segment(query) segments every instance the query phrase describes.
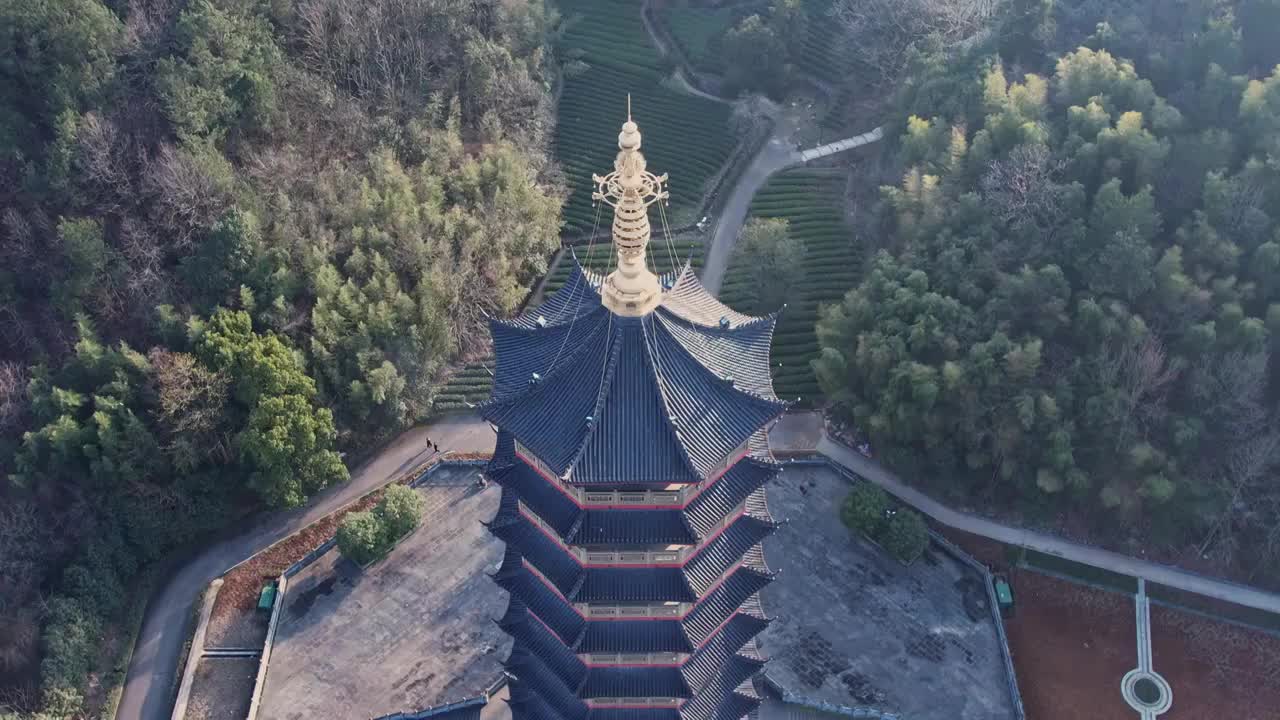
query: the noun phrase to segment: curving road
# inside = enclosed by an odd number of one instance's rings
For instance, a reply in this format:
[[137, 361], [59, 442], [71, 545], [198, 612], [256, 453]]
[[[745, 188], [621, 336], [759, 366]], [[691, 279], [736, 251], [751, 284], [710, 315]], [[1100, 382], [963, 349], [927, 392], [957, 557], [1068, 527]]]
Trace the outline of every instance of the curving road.
[[906, 484], [894, 474], [873, 460], [829, 438], [823, 433], [816, 446], [817, 451], [848, 470], [880, 486], [906, 503], [946, 526], [1015, 546], [1020, 546], [1080, 563], [1248, 607], [1280, 614], [1280, 594], [1201, 575], [1176, 568], [1078, 543], [1036, 531], [1005, 525], [985, 518], [954, 510]]
[[128, 670], [116, 717], [122, 720], [165, 720], [171, 716], [175, 676], [186, 637], [187, 623], [196, 597], [208, 583], [248, 557], [400, 475], [431, 456], [427, 443], [428, 437], [444, 451], [491, 452], [494, 446], [494, 435], [489, 425], [475, 416], [457, 416], [407, 431], [354, 471], [348, 483], [328, 489], [302, 508], [262, 515], [235, 536], [217, 540], [176, 569], [149, 602]]

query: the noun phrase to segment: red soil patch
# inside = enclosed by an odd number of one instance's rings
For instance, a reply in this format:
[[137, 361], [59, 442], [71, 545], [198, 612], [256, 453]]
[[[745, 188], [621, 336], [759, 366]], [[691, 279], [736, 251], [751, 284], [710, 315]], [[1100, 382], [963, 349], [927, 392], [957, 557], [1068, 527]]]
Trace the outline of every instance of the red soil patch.
[[1015, 617], [1005, 622], [1027, 717], [1039, 720], [1133, 720], [1137, 714], [1121, 698], [1120, 681], [1124, 674], [1137, 665], [1133, 602], [1123, 596], [1097, 591], [1046, 576], [1020, 571], [1013, 574], [1017, 605]]
[[1160, 720], [1200, 720], [1219, 717], [1237, 720], [1274, 720], [1280, 716], [1280, 638], [1263, 633], [1213, 621], [1194, 615], [1153, 605], [1151, 610], [1154, 666], [1169, 682], [1173, 690], [1174, 705]]
[[[1124, 674], [1136, 666], [1135, 612], [1132, 597], [1098, 590], [1029, 571], [1008, 568], [1002, 543], [947, 529], [942, 534], [978, 559], [1011, 578], [1017, 601], [1016, 616], [1005, 623], [1027, 717], [1033, 720], [1130, 720], [1138, 716], [1121, 698], [1119, 683]], [[1202, 720], [1221, 717], [1237, 720], [1277, 720], [1280, 716], [1280, 638], [1152, 604], [1153, 667], [1172, 685], [1174, 705], [1160, 720]]]

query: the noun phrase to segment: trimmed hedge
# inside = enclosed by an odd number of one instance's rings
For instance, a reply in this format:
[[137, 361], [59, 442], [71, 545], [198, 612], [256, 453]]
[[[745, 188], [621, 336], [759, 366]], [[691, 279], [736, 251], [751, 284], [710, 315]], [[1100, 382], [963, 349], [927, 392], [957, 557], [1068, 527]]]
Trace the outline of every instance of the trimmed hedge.
[[913, 509], [897, 504], [882, 488], [865, 481], [860, 481], [854, 487], [840, 508], [841, 519], [849, 529], [862, 533], [903, 564], [909, 564], [917, 559], [927, 547], [929, 539], [927, 527], [921, 515]]

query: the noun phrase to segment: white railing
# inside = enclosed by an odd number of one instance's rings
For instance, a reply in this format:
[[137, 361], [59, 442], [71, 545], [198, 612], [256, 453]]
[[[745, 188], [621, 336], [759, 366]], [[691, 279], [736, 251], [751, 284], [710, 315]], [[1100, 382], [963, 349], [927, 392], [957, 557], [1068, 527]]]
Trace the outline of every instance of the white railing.
[[589, 665], [679, 665], [687, 658], [687, 654], [670, 652], [655, 652], [653, 653], [589, 653], [584, 656], [585, 662]]
[[574, 606], [580, 614], [589, 619], [620, 618], [663, 618], [667, 617], [676, 618], [681, 617], [692, 608], [692, 603], [666, 603], [654, 605], [603, 605], [587, 603], [579, 603]]
[[613, 697], [611, 698], [594, 698], [587, 700], [588, 707], [633, 706], [662, 707], [677, 707], [682, 703], [682, 699], [678, 698], [650, 697]]

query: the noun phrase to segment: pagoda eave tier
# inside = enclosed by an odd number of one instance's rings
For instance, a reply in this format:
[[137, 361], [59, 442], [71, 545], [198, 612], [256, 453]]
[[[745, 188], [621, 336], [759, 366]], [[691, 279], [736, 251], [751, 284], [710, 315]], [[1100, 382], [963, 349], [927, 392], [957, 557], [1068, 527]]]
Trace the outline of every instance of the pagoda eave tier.
[[491, 322], [496, 360], [493, 396], [481, 409], [484, 417], [512, 435], [522, 453], [551, 474], [577, 485], [691, 483], [715, 477], [748, 451], [750, 438], [784, 413], [786, 405], [774, 395], [769, 367], [769, 349], [776, 317], [753, 318], [736, 313], [709, 295], [687, 265], [654, 311], [641, 317], [619, 317], [604, 307], [593, 281], [576, 265], [566, 284], [541, 306], [513, 320]]

